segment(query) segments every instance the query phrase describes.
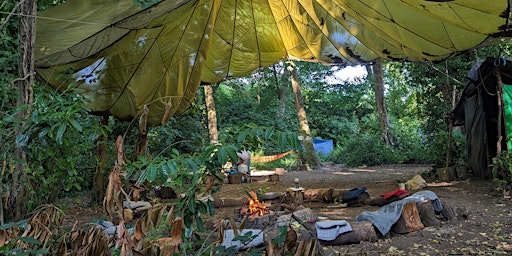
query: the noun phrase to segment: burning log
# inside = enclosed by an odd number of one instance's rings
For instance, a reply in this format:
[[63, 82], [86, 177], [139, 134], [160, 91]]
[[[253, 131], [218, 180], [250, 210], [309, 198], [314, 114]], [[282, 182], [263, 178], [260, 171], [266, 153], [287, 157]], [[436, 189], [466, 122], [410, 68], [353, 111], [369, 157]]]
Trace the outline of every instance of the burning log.
[[261, 202], [259, 200], [255, 192], [251, 191], [249, 192], [250, 196], [247, 200], [248, 200], [248, 207], [245, 207], [241, 209], [240, 213], [244, 215], [248, 215], [251, 218], [262, 216], [268, 213], [269, 212], [265, 205]]

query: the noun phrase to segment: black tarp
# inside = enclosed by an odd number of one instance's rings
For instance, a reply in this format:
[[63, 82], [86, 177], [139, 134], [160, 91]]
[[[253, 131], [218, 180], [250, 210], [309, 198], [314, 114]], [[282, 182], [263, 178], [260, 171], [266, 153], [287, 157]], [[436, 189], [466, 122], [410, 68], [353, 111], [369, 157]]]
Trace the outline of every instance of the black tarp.
[[[474, 177], [485, 179], [492, 177], [488, 166], [491, 162], [492, 158], [496, 156], [498, 143], [498, 118], [497, 75], [500, 74], [501, 79], [504, 84], [512, 84], [512, 59], [496, 58], [486, 58], [488, 59], [476, 61], [471, 70], [467, 75], [468, 81], [459, 101], [450, 114], [453, 119], [455, 127], [463, 125], [467, 140], [468, 163], [473, 173]], [[502, 150], [507, 150], [506, 121], [503, 114], [501, 117], [501, 132], [502, 136], [501, 145]]]

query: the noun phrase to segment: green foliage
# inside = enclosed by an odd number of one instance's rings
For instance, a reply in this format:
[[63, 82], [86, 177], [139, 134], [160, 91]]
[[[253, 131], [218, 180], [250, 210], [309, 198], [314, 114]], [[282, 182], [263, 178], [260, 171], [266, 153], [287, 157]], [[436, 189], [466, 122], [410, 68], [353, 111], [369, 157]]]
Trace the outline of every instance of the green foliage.
[[268, 154], [279, 153], [292, 149], [296, 151], [301, 150], [301, 144], [298, 138], [298, 134], [294, 132], [280, 131], [272, 127], [265, 127], [250, 123], [244, 123], [231, 127], [231, 129], [225, 131], [222, 141], [236, 145], [241, 149], [249, 149], [256, 152], [260, 151]]
[[497, 183], [499, 189], [503, 191], [512, 191], [512, 155], [507, 151], [503, 151], [499, 153], [498, 152], [497, 156], [492, 159], [492, 163], [490, 166], [492, 169], [493, 180]]
[[391, 148], [386, 147], [380, 138], [380, 134], [360, 134], [356, 137], [346, 140], [343, 146], [335, 148], [335, 152], [332, 154], [334, 162], [344, 163], [348, 166], [356, 166], [367, 165], [367, 166], [396, 163], [399, 159], [400, 155]]
[[286, 240], [286, 236], [288, 231], [288, 227], [286, 226], [281, 226], [277, 229], [279, 229], [279, 236], [275, 237], [271, 239], [272, 243], [277, 244], [281, 246], [285, 244], [284, 243]]
[[[187, 153], [192, 154], [201, 150], [205, 142], [209, 141], [207, 127], [204, 123], [202, 114], [204, 109], [204, 100], [198, 92], [198, 95], [189, 109], [181, 115], [172, 117], [168, 122], [161, 126], [151, 127], [148, 131], [148, 147], [150, 155], [154, 155], [165, 156], [169, 154], [169, 149], [176, 149], [183, 153]], [[138, 135], [138, 128], [134, 127], [133, 133]], [[133, 142], [135, 142], [135, 138], [133, 138]]]
[[[37, 239], [33, 237], [27, 236], [22, 236], [23, 232], [27, 226], [27, 220], [23, 220], [18, 222], [10, 222], [0, 226], [0, 230], [2, 230], [2, 234], [7, 234], [7, 230], [10, 229], [19, 230], [18, 235], [10, 239], [2, 237], [0, 239], [8, 241], [7, 243], [0, 247], [0, 255], [20, 255], [24, 256], [35, 255], [49, 255], [49, 251], [47, 248], [43, 248], [43, 244]], [[28, 249], [21, 249], [20, 243], [27, 245]]]
[[[20, 106], [16, 109], [8, 110], [0, 125], [3, 131], [2, 135], [6, 137], [2, 149], [7, 159], [12, 159], [15, 144], [26, 152], [28, 159], [28, 168], [26, 172], [29, 178], [29, 183], [25, 186], [31, 197], [26, 203], [29, 210], [41, 203], [55, 200], [59, 195], [72, 191], [80, 191], [85, 188], [92, 188], [92, 174], [96, 164], [95, 152], [96, 140], [100, 134], [107, 134], [109, 130], [105, 127], [101, 127], [93, 118], [89, 117], [88, 110], [83, 107], [83, 99], [77, 94], [72, 93], [71, 89], [66, 93], [59, 93], [47, 87], [38, 86], [34, 88], [34, 102], [32, 106], [30, 120], [19, 120], [16, 115], [18, 111], [29, 106]], [[24, 122], [24, 130], [17, 136], [13, 138], [15, 123]], [[11, 177], [5, 177], [8, 184]]]
[[195, 155], [180, 155], [178, 151], [174, 149], [170, 158], [164, 157], [151, 158], [143, 156], [139, 157], [137, 161], [130, 163], [126, 166], [127, 174], [127, 180], [134, 180], [138, 184], [144, 184], [149, 187], [163, 184], [171, 188], [183, 197], [176, 203], [177, 211], [182, 218], [186, 227], [190, 228], [194, 225], [196, 232], [204, 232], [205, 230], [201, 215], [204, 214], [214, 215], [214, 205], [212, 200], [207, 196], [218, 191], [220, 187], [216, 185], [205, 191], [205, 186], [207, 187], [210, 177], [215, 178], [217, 184], [224, 182], [221, 173], [222, 165], [230, 159], [237, 159], [236, 148], [232, 146], [210, 145]]

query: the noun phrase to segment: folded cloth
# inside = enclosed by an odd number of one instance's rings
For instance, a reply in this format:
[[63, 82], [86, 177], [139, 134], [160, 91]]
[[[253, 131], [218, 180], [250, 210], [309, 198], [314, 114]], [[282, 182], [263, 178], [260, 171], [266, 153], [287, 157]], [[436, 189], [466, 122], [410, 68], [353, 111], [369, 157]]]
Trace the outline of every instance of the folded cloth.
[[404, 195], [408, 194], [408, 190], [398, 189], [397, 190], [390, 192], [382, 194], [379, 196], [386, 198], [384, 199], [388, 199], [394, 196], [398, 197]]
[[[227, 248], [234, 247], [238, 250], [241, 249], [246, 249], [252, 247], [258, 246], [264, 243], [263, 236], [263, 231], [259, 229], [244, 229], [238, 232], [238, 237], [234, 236], [234, 232], [231, 228], [227, 230], [224, 230], [224, 235], [222, 245]], [[243, 235], [248, 238], [248, 240], [240, 239]]]
[[378, 210], [373, 212], [365, 211], [361, 212], [356, 218], [356, 221], [371, 221], [373, 225], [377, 228], [382, 235], [386, 235], [389, 231], [394, 223], [400, 218], [402, 211], [404, 205], [409, 202], [416, 202], [416, 203], [424, 201], [429, 200], [433, 201], [434, 210], [439, 211], [443, 209], [442, 203], [434, 192], [426, 190], [423, 190], [405, 198], [398, 201], [393, 202], [382, 207]]
[[344, 196], [343, 201], [346, 202], [347, 202], [359, 199], [364, 192], [366, 191], [366, 187], [361, 187], [363, 188], [354, 188], [348, 191]]
[[350, 225], [347, 221], [343, 220], [333, 220], [331, 221], [326, 221], [316, 222], [315, 225], [316, 230], [318, 239], [326, 241], [331, 241], [335, 239], [340, 234], [352, 231], [352, 229]]

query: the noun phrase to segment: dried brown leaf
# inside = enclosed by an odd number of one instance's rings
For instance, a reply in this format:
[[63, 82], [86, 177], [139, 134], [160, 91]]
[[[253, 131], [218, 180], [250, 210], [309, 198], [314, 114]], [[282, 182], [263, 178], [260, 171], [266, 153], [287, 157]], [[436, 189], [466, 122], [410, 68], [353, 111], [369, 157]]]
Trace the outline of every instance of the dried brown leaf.
[[155, 224], [156, 222], [157, 227], [161, 225], [162, 221], [164, 221], [163, 219], [163, 215], [164, 215], [166, 211], [166, 207], [162, 205], [158, 210], [158, 213], [157, 218]]
[[174, 221], [173, 222], [171, 232], [171, 245], [176, 246], [178, 246], [182, 244], [182, 239], [183, 221], [181, 217], [176, 217]]
[[5, 246], [3, 245], [7, 244], [8, 239], [7, 234], [8, 233], [4, 230], [0, 230], [0, 247]]
[[122, 166], [126, 163], [126, 159], [124, 151], [123, 140], [122, 136], [118, 136], [115, 143], [117, 156], [117, 160], [116, 165], [121, 166]]
[[120, 255], [133, 255], [133, 248], [135, 247], [133, 242], [128, 231], [127, 230], [124, 224], [124, 221], [121, 220], [118, 226], [118, 235], [116, 243], [116, 248], [117, 248], [121, 247], [121, 251]]
[[267, 256], [281, 256], [280, 251], [279, 245], [274, 243], [273, 243], [269, 240], [267, 248]]
[[219, 232], [219, 237], [218, 244], [222, 244], [224, 240], [224, 234], [225, 230], [224, 221], [225, 220], [221, 219], [215, 223], [217, 224], [213, 226], [219, 227], [218, 228]]
[[[237, 237], [238, 235], [238, 228], [236, 227], [236, 223], [234, 219], [234, 217], [232, 214], [230, 217], [230, 224], [232, 229], [234, 233], [234, 237]], [[244, 220], [245, 222], [245, 219]]]
[[141, 115], [139, 119], [139, 134], [142, 135], [146, 135], [147, 133], [147, 120], [149, 113], [149, 109], [148, 105], [144, 105], [143, 109], [143, 113]]
[[119, 211], [118, 216], [122, 216], [122, 201], [121, 196], [123, 192], [122, 189], [122, 184], [121, 180], [119, 176], [118, 167], [117, 163], [113, 170], [110, 174], [108, 178], [108, 182], [105, 195], [104, 202], [104, 207], [105, 211], [109, 214], [110, 218], [113, 218], [113, 214], [115, 211], [115, 207], [116, 205]]
[[137, 241], [139, 241], [143, 239], [144, 237], [144, 233], [142, 227], [142, 220], [140, 219], [139, 218], [136, 222], [134, 232], [134, 236]]
[[170, 116], [170, 112], [172, 108], [172, 104], [171, 99], [170, 97], [168, 101], [166, 104], [165, 108], [165, 112], [162, 118], [161, 124], [163, 125], [169, 120]]
[[145, 190], [144, 188], [141, 188], [134, 185], [130, 185], [129, 188], [132, 189], [133, 193], [133, 201], [138, 202], [138, 201], [140, 198], [141, 192]]
[[168, 211], [165, 222], [164, 222], [166, 226], [170, 226], [172, 223], [173, 212], [174, 210], [174, 204], [169, 211]]
[[215, 182], [215, 177], [214, 177], [210, 175], [209, 174], [206, 178], [206, 180], [205, 193], [211, 191], [211, 190], [214, 186]]
[[124, 235], [126, 231], [126, 229], [124, 227], [124, 221], [121, 221], [119, 224], [117, 231], [117, 239], [115, 245], [116, 250], [118, 248], [124, 243], [123, 238], [124, 240]]
[[285, 237], [285, 245], [287, 250], [290, 251], [294, 248], [297, 242], [297, 234], [295, 230], [290, 226], [288, 226], [287, 233]]
[[177, 253], [179, 252], [179, 248], [176, 246], [172, 245], [172, 238], [166, 237], [165, 238], [161, 238], [157, 239], [157, 243], [159, 244], [160, 254], [158, 255], [162, 255], [169, 256], [173, 254], [173, 253]]

